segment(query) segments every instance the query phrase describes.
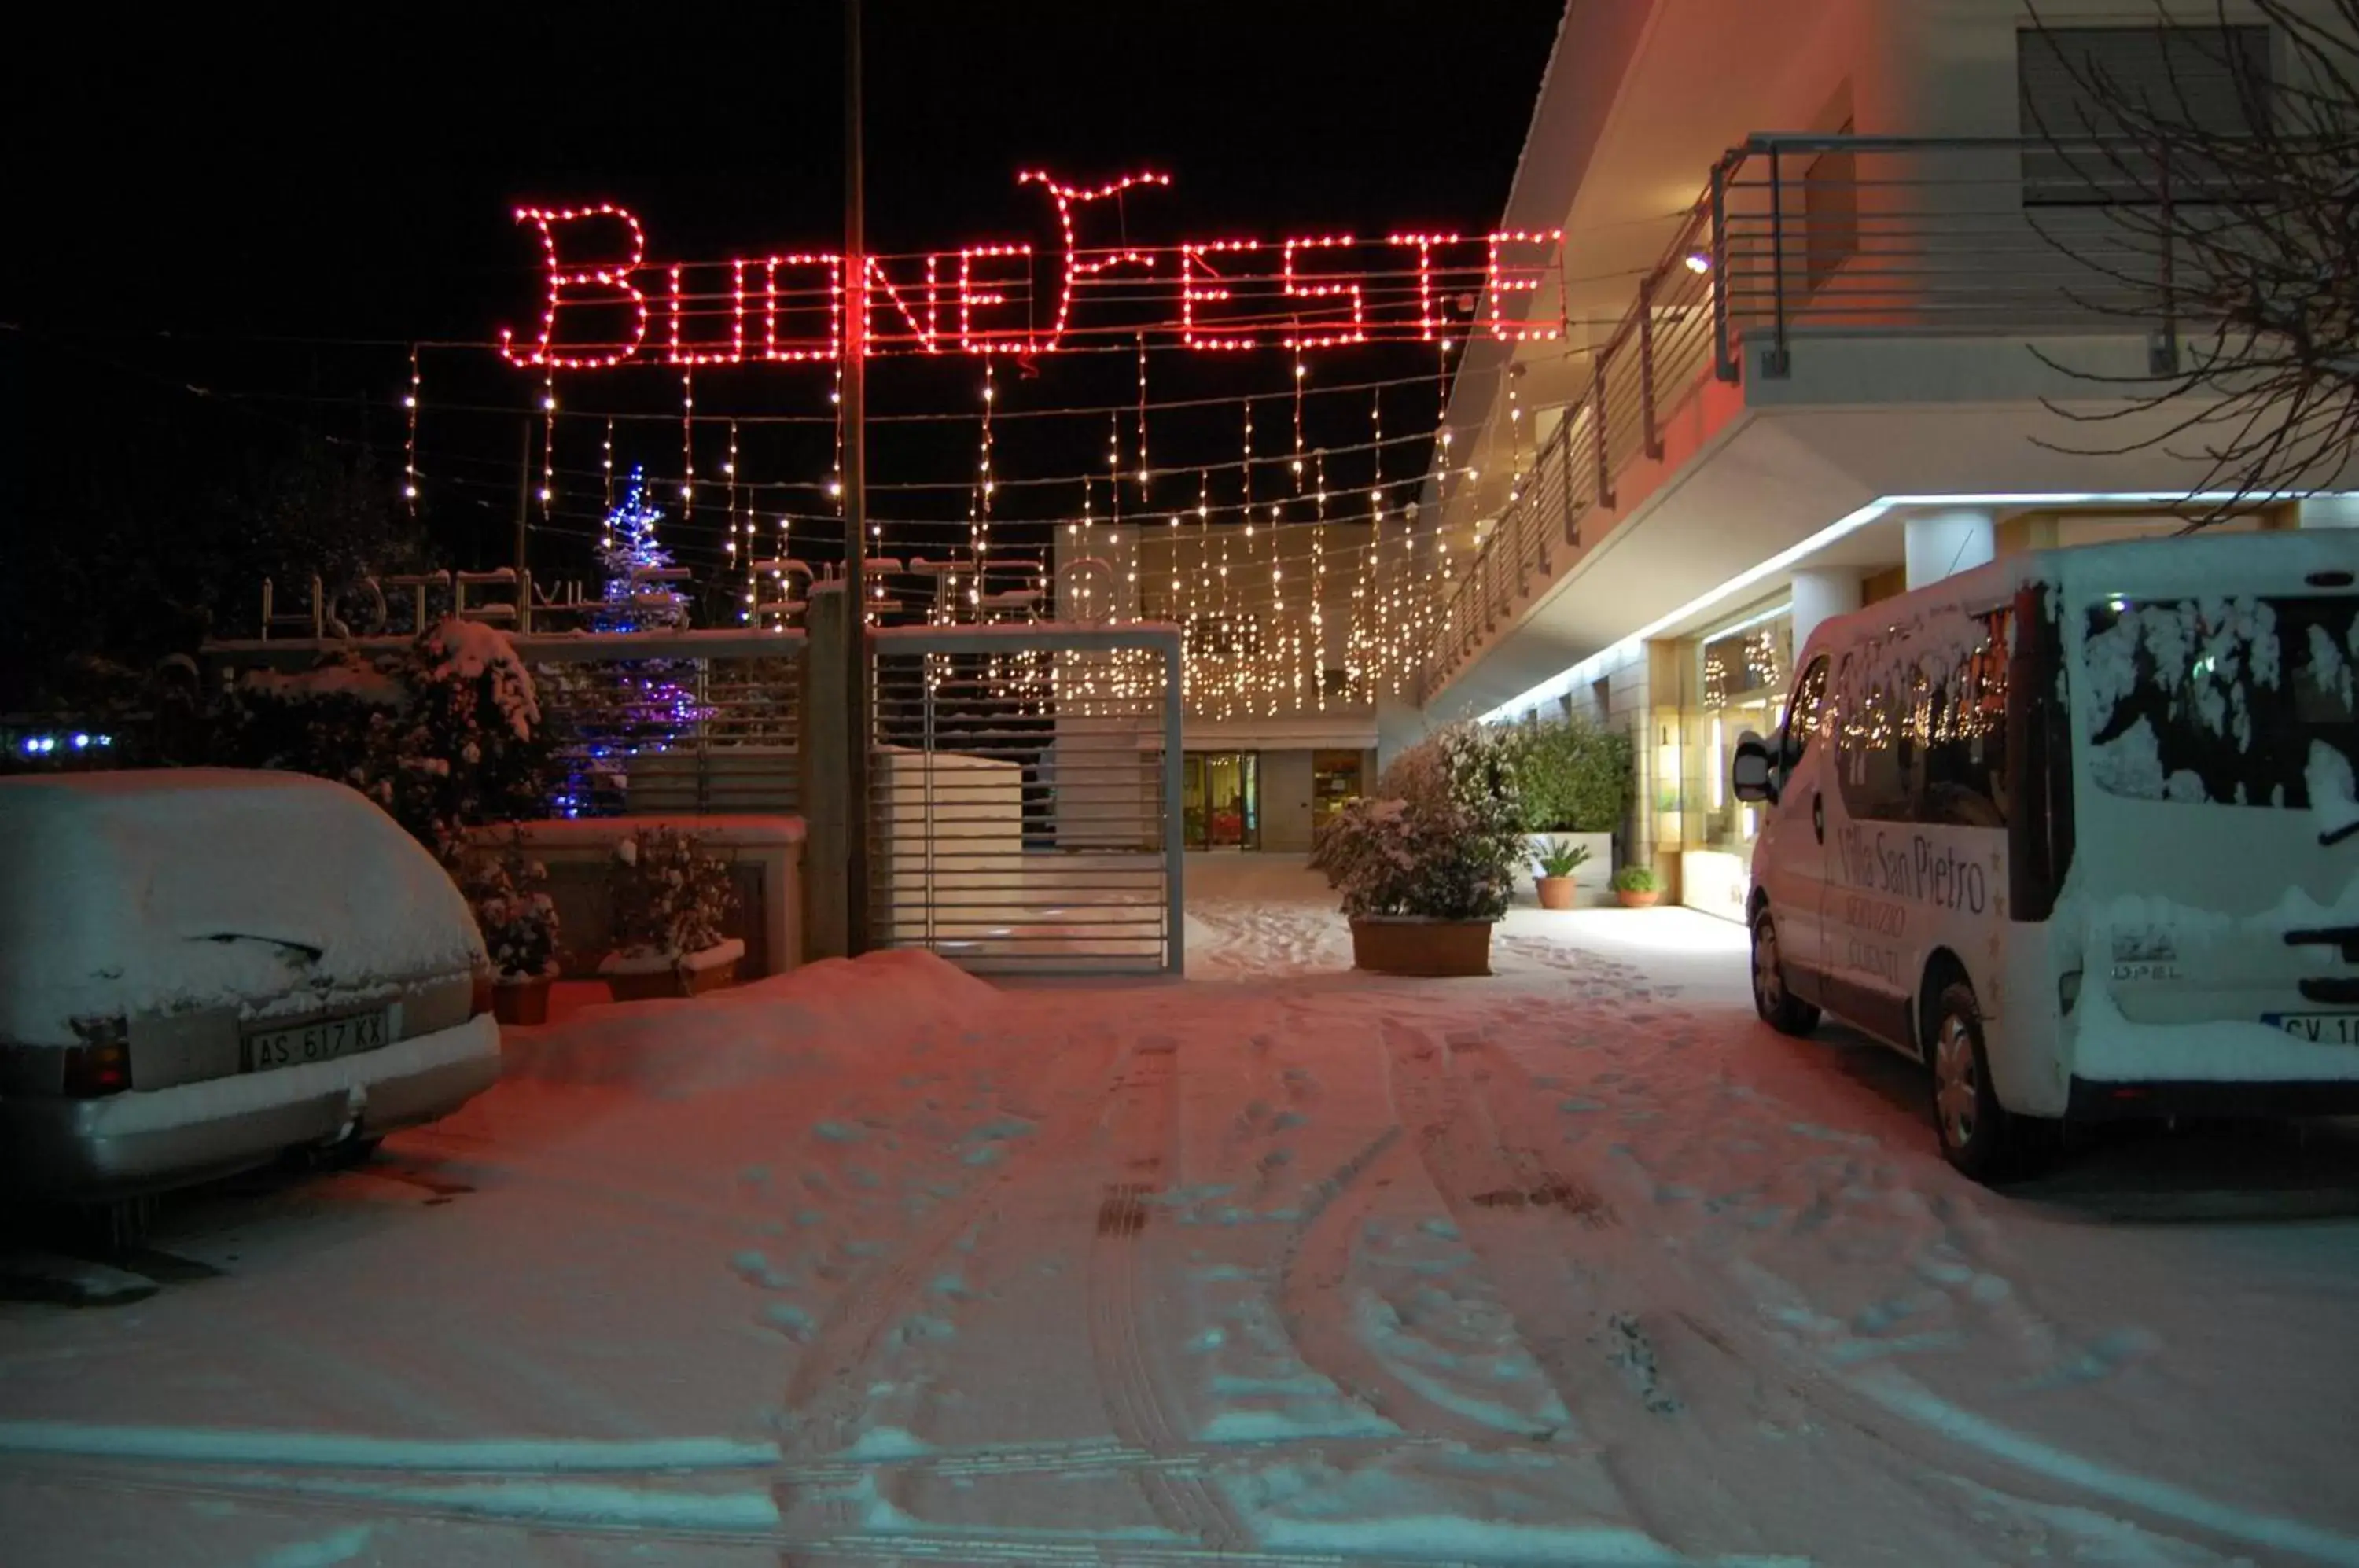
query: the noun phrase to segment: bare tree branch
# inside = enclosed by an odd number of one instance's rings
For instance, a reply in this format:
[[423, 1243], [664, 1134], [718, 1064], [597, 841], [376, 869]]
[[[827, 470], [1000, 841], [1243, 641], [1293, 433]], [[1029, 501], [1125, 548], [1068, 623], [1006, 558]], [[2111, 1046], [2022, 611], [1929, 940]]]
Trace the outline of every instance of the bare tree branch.
[[[2158, 339], [2158, 364], [2144, 377], [2085, 371], [2040, 353], [2042, 364], [2090, 385], [2138, 395], [2095, 412], [2049, 401], [2050, 409], [2074, 424], [2120, 428], [2118, 443], [2081, 448], [2042, 441], [2050, 450], [2101, 456], [2151, 451], [2205, 465], [2192, 495], [2212, 495], [2194, 527], [2334, 485], [2359, 452], [2359, 0], [2244, 0], [2238, 16], [2257, 16], [2278, 44], [2276, 71], [2221, 0], [2215, 25], [2166, 31], [2159, 86], [2124, 82], [2033, 12], [2034, 27], [2073, 86], [2072, 103], [2027, 103], [2049, 154], [2036, 189], [2027, 182], [2027, 213], [2040, 236], [2086, 271], [2093, 284], [2067, 295], [2088, 313], [2135, 323]], [[2236, 109], [2232, 124], [2193, 78], [2224, 71]], [[2116, 243], [2092, 245], [2086, 227], [2051, 219], [2059, 212], [2097, 212]], [[2158, 27], [2170, 27], [2158, 0]]]

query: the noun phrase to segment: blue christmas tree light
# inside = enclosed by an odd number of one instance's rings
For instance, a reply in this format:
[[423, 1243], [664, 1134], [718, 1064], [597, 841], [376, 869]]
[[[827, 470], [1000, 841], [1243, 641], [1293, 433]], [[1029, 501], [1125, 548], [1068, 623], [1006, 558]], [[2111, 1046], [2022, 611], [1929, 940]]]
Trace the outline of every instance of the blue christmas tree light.
[[[581, 747], [552, 800], [557, 813], [569, 817], [608, 814], [626, 808], [629, 757], [670, 750], [707, 715], [691, 688], [679, 678], [693, 666], [660, 659], [577, 667], [584, 688], [575, 692]], [[647, 500], [643, 471], [635, 465], [623, 500], [608, 513], [596, 555], [605, 577], [599, 607], [588, 618], [592, 631], [633, 633], [686, 628], [690, 601], [666, 575], [674, 566], [658, 534], [664, 513]]]

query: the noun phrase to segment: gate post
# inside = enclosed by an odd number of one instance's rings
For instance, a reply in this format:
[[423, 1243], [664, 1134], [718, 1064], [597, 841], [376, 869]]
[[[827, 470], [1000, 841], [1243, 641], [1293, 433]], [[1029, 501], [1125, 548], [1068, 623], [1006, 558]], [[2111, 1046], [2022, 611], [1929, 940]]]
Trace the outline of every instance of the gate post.
[[850, 797], [852, 773], [845, 760], [856, 740], [845, 622], [852, 610], [842, 580], [812, 583], [808, 594], [800, 678], [798, 761], [800, 808], [806, 825], [802, 882], [804, 962], [850, 955], [853, 923], [848, 873], [854, 834], [866, 818]]

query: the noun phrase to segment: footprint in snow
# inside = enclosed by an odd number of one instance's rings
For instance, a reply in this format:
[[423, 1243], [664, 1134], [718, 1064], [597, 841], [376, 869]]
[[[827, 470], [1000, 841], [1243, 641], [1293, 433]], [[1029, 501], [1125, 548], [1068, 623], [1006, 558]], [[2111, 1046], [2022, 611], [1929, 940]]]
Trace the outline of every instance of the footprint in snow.
[[760, 1315], [765, 1324], [799, 1343], [808, 1341], [815, 1332], [817, 1324], [812, 1315], [791, 1303], [773, 1301], [763, 1304]]
[[2164, 1346], [2158, 1335], [2142, 1327], [2129, 1326], [2108, 1333], [2049, 1371], [2018, 1386], [2017, 1392], [2036, 1392], [2103, 1381], [2123, 1368], [2158, 1356]]
[[758, 1249], [745, 1249], [735, 1254], [730, 1260], [731, 1269], [746, 1282], [768, 1289], [785, 1289], [794, 1282], [790, 1277], [776, 1269], [765, 1254]]

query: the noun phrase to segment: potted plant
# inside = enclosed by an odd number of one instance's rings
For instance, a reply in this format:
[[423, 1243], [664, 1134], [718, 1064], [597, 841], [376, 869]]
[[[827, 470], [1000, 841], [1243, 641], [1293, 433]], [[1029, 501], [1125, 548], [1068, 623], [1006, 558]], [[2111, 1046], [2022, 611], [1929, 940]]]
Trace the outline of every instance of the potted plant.
[[734, 983], [745, 949], [742, 940], [723, 938], [721, 928], [737, 902], [724, 859], [701, 852], [696, 837], [669, 829], [648, 827], [616, 844], [612, 873], [614, 946], [598, 966], [617, 1000], [690, 996]]
[[1622, 906], [1627, 908], [1647, 908], [1657, 904], [1660, 895], [1660, 880], [1652, 869], [1644, 866], [1629, 865], [1617, 871], [1612, 880], [1612, 887]]
[[542, 887], [548, 880], [546, 866], [524, 854], [520, 829], [501, 850], [473, 850], [463, 862], [461, 878], [496, 973], [493, 993], [494, 1013], [502, 1025], [530, 1026], [546, 1023], [550, 993], [558, 970], [556, 956], [559, 922], [555, 906]]
[[1523, 844], [1512, 757], [1505, 743], [1492, 732], [1462, 727], [1445, 732], [1408, 753], [1386, 777], [1399, 795], [1351, 801], [1337, 814], [1324, 841], [1325, 858], [1351, 924], [1355, 966], [1381, 973], [1419, 975], [1487, 975], [1492, 927], [1507, 908]]
[[1623, 827], [1633, 795], [1634, 757], [1631, 735], [1573, 713], [1516, 732], [1516, 765], [1526, 832], [1531, 835], [1529, 855], [1535, 866], [1552, 840], [1562, 840], [1588, 852], [1575, 883], [1585, 886], [1594, 877], [1601, 891], [1612, 858], [1614, 835]]
[[1590, 858], [1588, 849], [1560, 837], [1545, 840], [1537, 857], [1538, 871], [1535, 883], [1542, 909], [1563, 911], [1574, 908], [1574, 872]]

